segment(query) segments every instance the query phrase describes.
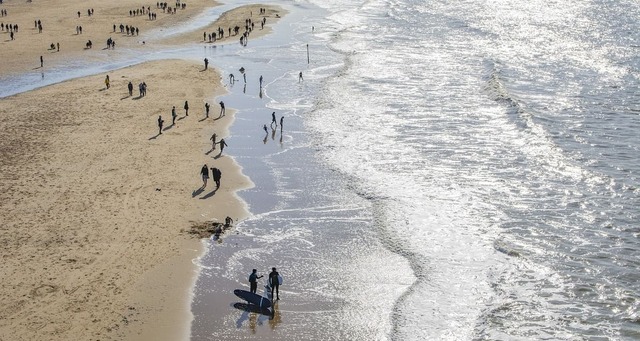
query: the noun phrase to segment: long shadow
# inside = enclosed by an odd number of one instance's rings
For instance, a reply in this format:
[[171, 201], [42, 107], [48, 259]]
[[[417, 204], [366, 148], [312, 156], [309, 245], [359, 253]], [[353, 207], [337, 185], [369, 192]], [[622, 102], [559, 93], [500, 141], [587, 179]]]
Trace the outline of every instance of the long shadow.
[[143, 97], [145, 96], [140, 95], [138, 96], [131, 99], [134, 100], [138, 100], [142, 98]]
[[174, 127], [175, 124], [172, 123], [172, 124], [164, 128], [163, 131], [165, 131], [169, 130]]
[[264, 315], [269, 317], [270, 319], [273, 318], [273, 314], [270, 309], [266, 308], [262, 308], [255, 305], [244, 303], [237, 302], [232, 305], [234, 308], [245, 312], [256, 313]]
[[200, 187], [199, 189], [193, 191], [192, 194], [192, 198], [193, 198], [199, 195], [204, 191], [204, 187]]
[[179, 121], [184, 119], [188, 116], [183, 116], [176, 119]]
[[208, 117], [205, 117], [201, 119], [197, 122], [202, 122], [208, 119]]
[[123, 97], [119, 100], [123, 100], [128, 98], [132, 96], [126, 96], [124, 97]]
[[215, 157], [214, 155], [214, 159], [218, 159], [218, 158], [222, 157], [222, 151], [220, 151]]
[[148, 140], [153, 140], [160, 136], [161, 135], [159, 132], [158, 134], [154, 136], [149, 138]]
[[208, 151], [204, 154], [207, 155], [211, 154], [214, 150], [215, 149], [213, 149], [212, 149]]
[[218, 190], [218, 188], [215, 189], [204, 196], [200, 198], [202, 200], [207, 199], [213, 196]]

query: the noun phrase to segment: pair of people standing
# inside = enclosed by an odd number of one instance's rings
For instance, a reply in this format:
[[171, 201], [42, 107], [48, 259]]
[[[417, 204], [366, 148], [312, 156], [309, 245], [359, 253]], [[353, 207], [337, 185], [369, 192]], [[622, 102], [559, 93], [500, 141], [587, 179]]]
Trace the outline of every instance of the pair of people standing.
[[[211, 170], [211, 175], [213, 179], [216, 184], [216, 189], [220, 188], [221, 172], [218, 168], [212, 167]], [[200, 173], [202, 177], [203, 183], [202, 190], [206, 187], [209, 177], [209, 169], [207, 165], [205, 163], [201, 169]]]
[[[272, 300], [273, 296], [275, 290], [276, 296], [276, 300], [279, 300], [279, 294], [280, 276], [275, 267], [274, 266], [268, 276], [268, 283], [270, 288]], [[257, 289], [257, 280], [263, 277], [262, 275], [258, 276], [257, 274], [257, 270], [253, 269], [249, 277], [250, 287], [250, 293], [256, 293]]]

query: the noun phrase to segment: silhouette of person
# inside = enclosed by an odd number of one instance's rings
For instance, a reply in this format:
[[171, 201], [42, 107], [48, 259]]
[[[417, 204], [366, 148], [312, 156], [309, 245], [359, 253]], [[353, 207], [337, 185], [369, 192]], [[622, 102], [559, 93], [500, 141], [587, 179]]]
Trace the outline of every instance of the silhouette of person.
[[162, 119], [161, 115], [159, 115], [158, 120], [159, 134], [162, 134], [162, 129], [164, 121]]
[[284, 117], [283, 115], [280, 119], [280, 122], [281, 132], [283, 128], [283, 123]]
[[130, 81], [128, 84], [129, 97], [130, 96], [132, 96], [133, 86], [132, 82]]
[[109, 89], [110, 87], [110, 80], [108, 75], [106, 75], [105, 82], [106, 88]]
[[188, 112], [189, 108], [188, 101], [185, 101], [184, 108], [185, 112], [185, 116], [188, 116]]
[[212, 142], [212, 150], [215, 150], [216, 148], [216, 142], [217, 136], [215, 132], [211, 137], [210, 139]]
[[208, 60], [207, 58], [204, 58], [205, 70], [207, 70], [209, 61]]
[[299, 72], [299, 82], [303, 81], [303, 77], [302, 72]]
[[250, 287], [250, 292], [252, 293], [256, 293], [257, 289], [257, 279], [259, 279], [263, 277], [262, 275], [258, 276], [257, 273], [257, 269], [253, 269], [252, 272], [249, 277]]
[[273, 127], [274, 123], [276, 128], [278, 126], [277, 124], [275, 112], [272, 112], [272, 120], [270, 125]]
[[207, 180], [209, 179], [209, 169], [207, 165], [205, 163], [201, 169], [201, 174], [203, 182], [203, 184], [202, 188], [205, 188], [207, 184]]
[[42, 68], [43, 66], [43, 56], [40, 56], [40, 62]]
[[217, 190], [220, 186], [221, 175], [221, 171], [217, 168], [213, 167], [211, 170], [213, 179], [216, 184], [216, 188]]
[[275, 267], [273, 267], [271, 272], [269, 274], [269, 278], [268, 276], [269, 283], [271, 290], [271, 297], [273, 301], [274, 295], [274, 288], [277, 295], [275, 300], [279, 300], [279, 284], [280, 286], [279, 279], [279, 273], [277, 272]]
[[226, 111], [224, 102], [222, 101], [219, 102], [220, 108], [220, 113], [219, 117], [225, 116]]
[[205, 105], [205, 110], [206, 118], [210, 117], [209, 116], [210, 106], [208, 102], [206, 102]]
[[172, 125], [176, 124], [175, 123], [176, 117], [177, 119], [177, 115], [176, 110], [174, 105], [172, 108], [171, 116], [172, 114]]
[[223, 151], [225, 146], [227, 146], [226, 142], [225, 142], [224, 138], [220, 140], [218, 144], [220, 145], [220, 155], [221, 155]]

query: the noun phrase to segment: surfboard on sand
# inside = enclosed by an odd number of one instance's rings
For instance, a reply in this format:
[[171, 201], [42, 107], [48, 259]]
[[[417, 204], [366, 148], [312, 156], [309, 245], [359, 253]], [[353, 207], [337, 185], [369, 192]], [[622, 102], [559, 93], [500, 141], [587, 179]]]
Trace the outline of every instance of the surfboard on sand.
[[237, 289], [233, 291], [235, 295], [244, 300], [261, 308], [268, 308], [272, 306], [271, 301], [267, 298], [260, 295], [255, 294], [245, 290]]

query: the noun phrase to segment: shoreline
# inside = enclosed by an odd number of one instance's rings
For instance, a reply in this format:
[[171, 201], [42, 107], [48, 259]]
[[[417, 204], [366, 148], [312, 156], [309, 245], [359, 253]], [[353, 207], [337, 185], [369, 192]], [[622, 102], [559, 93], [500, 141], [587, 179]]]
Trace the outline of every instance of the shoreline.
[[[206, 221], [223, 221], [228, 214], [236, 220], [248, 217], [247, 207], [237, 192], [253, 185], [233, 158], [225, 155], [211, 159], [210, 150], [211, 121], [219, 138], [228, 136], [235, 112], [230, 107], [222, 120], [202, 120], [204, 100], [210, 102], [212, 118], [218, 111], [217, 98], [226, 92], [214, 62], [207, 73], [197, 63], [164, 59], [159, 61], [150, 61], [98, 74], [71, 79], [2, 98], [0, 108], [4, 121], [0, 126], [5, 133], [0, 148], [0, 175], [4, 180], [0, 202], [7, 210], [2, 216], [8, 227], [0, 231], [1, 256], [5, 264], [4, 274], [12, 280], [0, 285], [0, 339], [7, 337], [16, 340], [50, 340], [114, 338], [136, 340], [189, 338], [193, 316], [190, 309], [200, 268], [194, 261], [206, 254], [206, 242], [187, 235], [188, 226]], [[184, 198], [184, 187], [197, 188], [197, 158], [223, 169], [223, 183], [220, 190]], [[170, 106], [174, 104], [180, 113], [185, 97], [189, 97], [191, 123], [181, 112], [175, 126], [170, 125]], [[239, 20], [247, 11], [265, 5], [245, 5], [224, 14]], [[158, 114], [165, 119], [165, 134], [152, 136]], [[136, 96], [141, 80], [149, 85], [147, 97]], [[176, 178], [164, 173], [167, 163], [176, 167]], [[127, 95], [126, 83], [134, 82], [134, 96]], [[110, 89], [105, 88], [105, 75], [110, 75]], [[168, 134], [182, 142], [167, 142]], [[252, 39], [270, 32], [267, 27]], [[166, 154], [174, 156], [174, 161], [166, 160]], [[17, 72], [5, 69], [2, 74]], [[186, 73], [196, 76], [187, 79]]]
[[[4, 179], [1, 203], [8, 209], [1, 216], [8, 226], [0, 234], [3, 246], [2, 255], [7, 282], [2, 285], [0, 336], [20, 340], [59, 339], [104, 337], [112, 334], [145, 340], [145, 330], [158, 330], [157, 326], [167, 326], [158, 319], [159, 314], [170, 311], [164, 320], [173, 322], [174, 332], [187, 330], [189, 317], [177, 318], [176, 314], [189, 312], [189, 294], [196, 279], [196, 266], [190, 260], [202, 255], [203, 245], [185, 233], [191, 221], [223, 221], [226, 215], [246, 217], [245, 207], [234, 194], [237, 189], [249, 186], [249, 180], [239, 173], [232, 157], [223, 156], [214, 160], [204, 152], [211, 147], [206, 138], [214, 130], [223, 138], [233, 116], [232, 111], [212, 125], [203, 119], [200, 105], [188, 116], [181, 114], [180, 120], [161, 135], [154, 135], [156, 114], [170, 112], [171, 101], [177, 106], [188, 92], [193, 104], [214, 98], [223, 93], [222, 86], [204, 93], [202, 85], [221, 81], [217, 71], [199, 72], [202, 66], [180, 61], [160, 61], [147, 63], [111, 72], [112, 86], [107, 91], [102, 84], [104, 74], [81, 78], [6, 98], [0, 101], [0, 111], [9, 114], [12, 108], [22, 108], [4, 119], [1, 129], [12, 136], [4, 136], [2, 174]], [[191, 190], [199, 187], [197, 158], [221, 169], [225, 175], [220, 190], [189, 197]], [[126, 86], [128, 79], [145, 79], [149, 86], [147, 97], [127, 97]], [[175, 93], [173, 86], [187, 72], [196, 76], [182, 81], [180, 87], [185, 93]], [[176, 170], [164, 174], [156, 172], [168, 165]], [[174, 173], [193, 175], [175, 178]], [[177, 266], [188, 260], [190, 267]], [[90, 88], [95, 95], [85, 95]]]

